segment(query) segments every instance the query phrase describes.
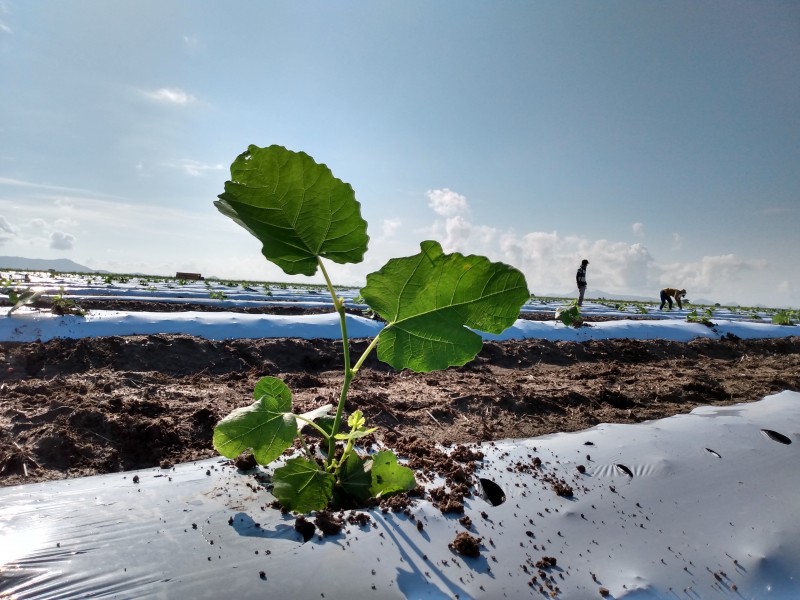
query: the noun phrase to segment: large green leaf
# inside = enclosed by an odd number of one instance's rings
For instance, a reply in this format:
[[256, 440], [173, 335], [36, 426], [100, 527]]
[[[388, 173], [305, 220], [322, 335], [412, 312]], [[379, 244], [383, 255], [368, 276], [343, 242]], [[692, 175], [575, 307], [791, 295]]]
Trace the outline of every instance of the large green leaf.
[[220, 454], [233, 459], [247, 449], [251, 449], [257, 462], [263, 465], [269, 464], [283, 453], [292, 443], [298, 432], [297, 421], [291, 411], [292, 405], [291, 392], [284, 382], [279, 379], [271, 377], [264, 377], [256, 385], [254, 391], [255, 402], [249, 406], [234, 410], [216, 425], [213, 436], [213, 445]]
[[273, 479], [274, 485], [273, 494], [283, 506], [290, 510], [305, 513], [326, 508], [333, 496], [333, 490], [335, 479], [333, 475], [322, 470], [315, 462], [303, 457], [297, 457], [287, 461], [286, 466], [275, 469]]
[[388, 322], [378, 337], [378, 358], [396, 368], [425, 372], [465, 364], [479, 352], [482, 346], [482, 338], [468, 328], [498, 334], [516, 322], [521, 307], [530, 297], [523, 273], [508, 265], [492, 262], [481, 256], [443, 253], [440, 243], [425, 240], [421, 245], [421, 252], [414, 256], [390, 260], [382, 269], [367, 276], [367, 284], [360, 293], [369, 306]]
[[336, 178], [326, 165], [316, 163], [309, 155], [273, 145], [266, 148], [250, 145], [247, 151], [238, 156], [231, 166], [231, 181], [226, 182], [224, 192], [215, 203], [220, 212], [233, 219], [262, 242], [262, 254], [288, 274], [312, 275], [316, 273], [319, 256], [341, 264], [362, 262], [367, 245], [366, 221], [361, 217], [359, 204], [350, 185]]
[[412, 470], [397, 463], [397, 458], [392, 451], [381, 451], [372, 456], [372, 463], [368, 467], [372, 481], [370, 492], [373, 497], [380, 497], [394, 493], [413, 490], [417, 484]]

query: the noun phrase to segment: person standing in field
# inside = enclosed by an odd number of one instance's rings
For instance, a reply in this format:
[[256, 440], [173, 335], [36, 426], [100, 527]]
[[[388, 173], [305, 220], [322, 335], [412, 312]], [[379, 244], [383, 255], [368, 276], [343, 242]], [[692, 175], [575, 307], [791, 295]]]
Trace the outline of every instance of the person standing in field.
[[579, 292], [578, 302], [578, 306], [582, 306], [583, 301], [585, 292], [587, 286], [586, 273], [586, 269], [589, 263], [588, 259], [583, 259], [580, 266], [577, 271], [576, 277], [576, 281]]
[[687, 293], [685, 289], [678, 290], [673, 288], [666, 288], [661, 290], [660, 295], [661, 304], [659, 310], [663, 310], [665, 303], [668, 303], [670, 311], [672, 308], [672, 298], [674, 297], [676, 303], [680, 310], [682, 306], [681, 300]]

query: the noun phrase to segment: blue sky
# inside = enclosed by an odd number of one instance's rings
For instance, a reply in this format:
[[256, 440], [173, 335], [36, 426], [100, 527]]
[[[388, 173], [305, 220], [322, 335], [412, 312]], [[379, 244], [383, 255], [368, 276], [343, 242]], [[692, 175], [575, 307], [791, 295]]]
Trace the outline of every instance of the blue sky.
[[660, 287], [686, 287], [690, 300], [800, 307], [800, 4], [793, 2], [525, 2], [172, 1], [0, 0], [0, 255], [70, 259], [96, 269], [171, 275], [178, 269], [229, 278], [284, 280], [288, 278], [261, 257], [259, 243], [213, 208], [234, 158], [251, 143], [305, 151], [353, 186], [369, 225], [370, 249], [363, 264], [330, 268], [337, 283], [358, 284], [391, 257], [416, 253], [420, 240], [437, 238], [447, 250], [483, 254], [524, 270], [533, 294], [571, 293], [579, 259], [589, 258], [589, 291], [657, 297]]

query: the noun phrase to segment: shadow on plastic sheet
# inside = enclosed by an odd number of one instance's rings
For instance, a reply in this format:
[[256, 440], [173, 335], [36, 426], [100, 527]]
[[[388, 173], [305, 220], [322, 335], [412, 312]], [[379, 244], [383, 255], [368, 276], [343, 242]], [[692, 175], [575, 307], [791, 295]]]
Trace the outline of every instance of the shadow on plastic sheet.
[[266, 539], [285, 539], [291, 541], [298, 541], [299, 533], [295, 530], [294, 526], [287, 523], [271, 523], [269, 527], [262, 526], [262, 524], [256, 521], [248, 514], [244, 512], [239, 512], [232, 516], [229, 523], [236, 533], [242, 537], [246, 537]]
[[[424, 553], [417, 545], [401, 528], [393, 526], [380, 515], [374, 514], [374, 518], [382, 523], [386, 534], [393, 542], [400, 553], [405, 565], [411, 567], [411, 571], [398, 568], [397, 582], [400, 590], [406, 598], [414, 598], [423, 595], [427, 598], [445, 598], [450, 600], [454, 597], [463, 599], [472, 597], [468, 590], [448, 577], [435, 563], [429, 561]], [[494, 577], [488, 562], [482, 555], [477, 558], [470, 558], [462, 557], [468, 566], [474, 571]], [[446, 586], [448, 591], [441, 590], [430, 574], [434, 574]], [[424, 573], [417, 565], [418, 561], [423, 561], [427, 567]], [[409, 554], [408, 549], [414, 549], [416, 556], [416, 560]], [[434, 596], [434, 590], [440, 593]]]

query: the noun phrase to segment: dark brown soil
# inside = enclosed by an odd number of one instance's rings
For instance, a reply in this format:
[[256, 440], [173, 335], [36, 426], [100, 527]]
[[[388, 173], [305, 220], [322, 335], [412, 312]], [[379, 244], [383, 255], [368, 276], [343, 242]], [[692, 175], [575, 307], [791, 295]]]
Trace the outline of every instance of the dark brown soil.
[[[337, 400], [341, 383], [341, 341], [287, 339], [210, 341], [185, 335], [154, 335], [73, 340], [58, 339], [44, 343], [0, 343], [0, 486], [173, 464], [216, 455], [210, 442], [215, 423], [233, 409], [251, 403], [254, 383], [265, 374], [282, 377], [293, 391], [296, 413]], [[464, 367], [426, 374], [394, 371], [370, 357], [352, 387], [346, 410], [363, 409], [369, 425], [380, 426], [376, 437], [424, 470], [432, 442], [451, 444], [508, 438], [525, 438], [561, 431], [576, 431], [604, 422], [638, 422], [690, 411], [698, 405], [750, 402], [782, 390], [800, 390], [800, 336], [768, 340], [701, 339], [688, 343], [622, 340], [575, 343], [529, 340], [486, 344], [477, 358]], [[448, 477], [457, 487], [465, 467], [453, 462]], [[356, 357], [367, 347], [364, 340], [351, 343]], [[442, 508], [458, 513], [457, 503]]]

